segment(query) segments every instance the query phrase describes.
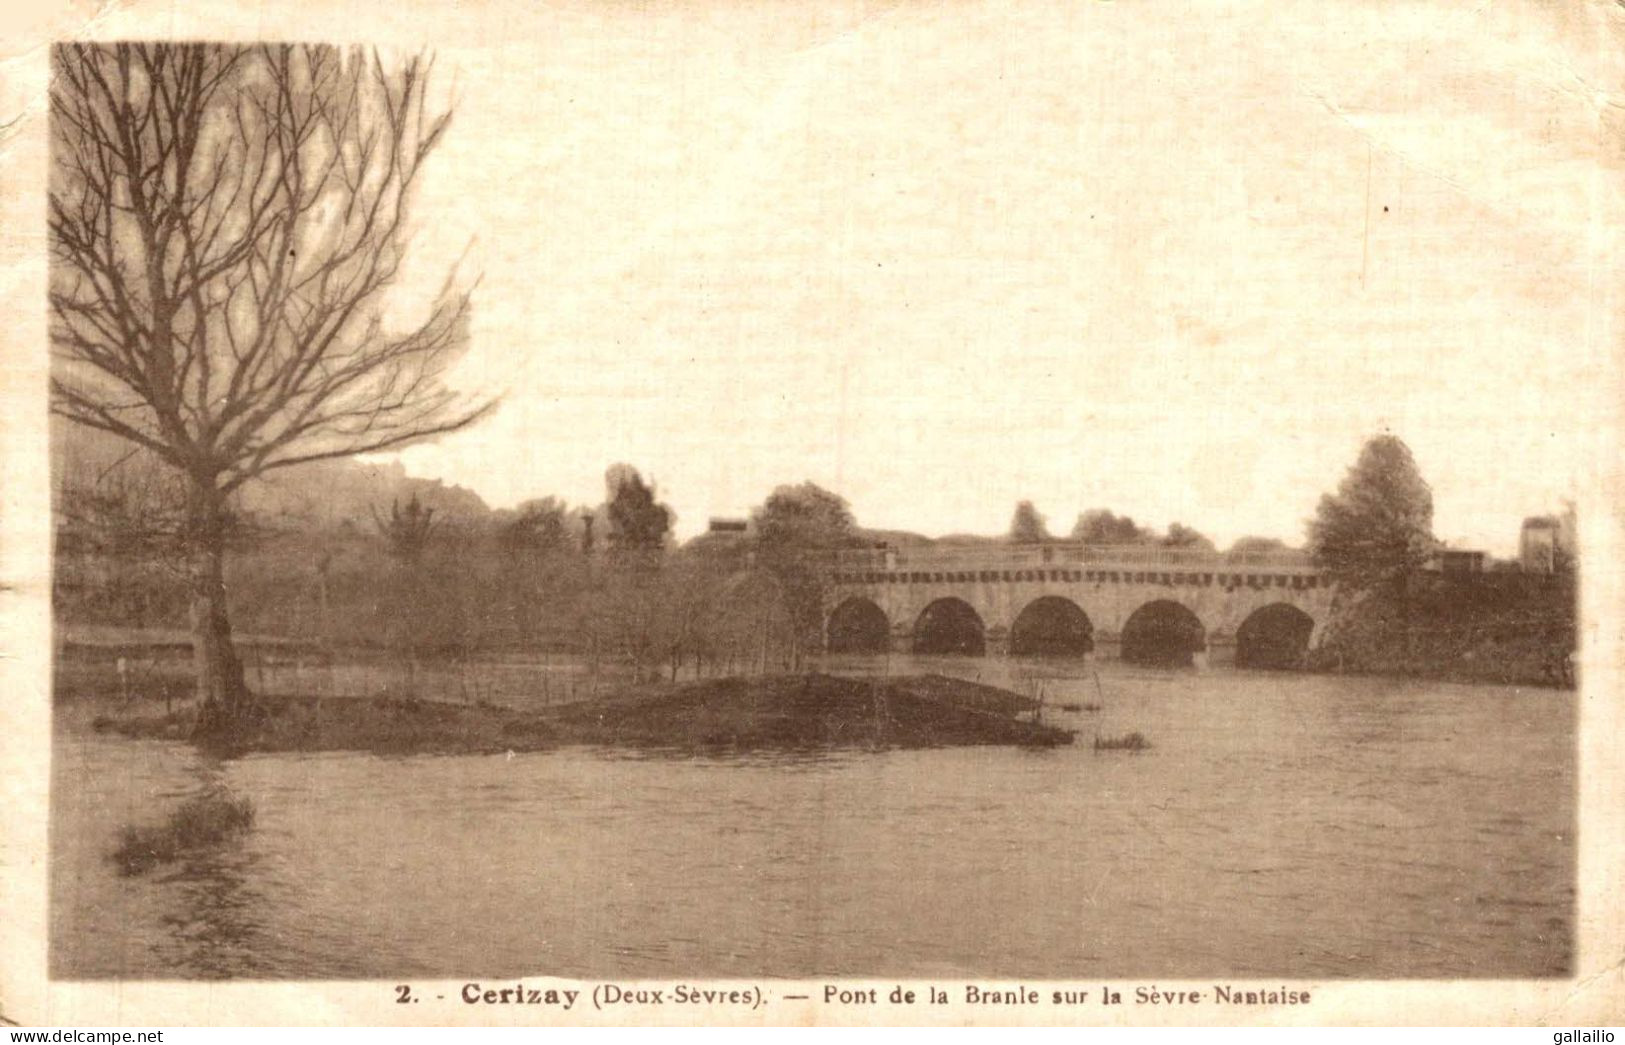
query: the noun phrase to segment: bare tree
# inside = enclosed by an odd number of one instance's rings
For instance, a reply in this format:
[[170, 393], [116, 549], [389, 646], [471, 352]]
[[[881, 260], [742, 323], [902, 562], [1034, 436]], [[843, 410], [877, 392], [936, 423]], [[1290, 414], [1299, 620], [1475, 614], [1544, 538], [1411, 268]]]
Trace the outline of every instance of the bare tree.
[[73, 553], [87, 549], [126, 559], [167, 552], [175, 546], [184, 530], [184, 492], [180, 487], [180, 477], [168, 466], [137, 446], [104, 464], [86, 459], [70, 460], [63, 469], [54, 504], [59, 552]]
[[181, 553], [185, 498], [178, 473], [140, 447], [128, 447], [112, 460], [99, 460], [82, 447], [69, 446], [57, 477], [53, 500], [56, 538], [52, 596], [61, 611], [75, 615], [100, 614], [109, 622], [144, 627], [153, 608], [178, 608], [184, 595], [184, 559]]
[[70, 44], [55, 48], [51, 99], [53, 159], [49, 213], [54, 409], [74, 421], [112, 433], [154, 453], [186, 477], [186, 529], [202, 733], [231, 734], [249, 703], [228, 620], [222, 571], [227, 499], [246, 482], [274, 469], [404, 445], [469, 425], [492, 407], [451, 391], [442, 378], [465, 344], [468, 295], [449, 275], [423, 320], [402, 332], [385, 323], [386, 298], [406, 255], [408, 206], [421, 165], [448, 129], [450, 113], [433, 114], [424, 103], [430, 62], [420, 56], [388, 69], [377, 55], [321, 46]]

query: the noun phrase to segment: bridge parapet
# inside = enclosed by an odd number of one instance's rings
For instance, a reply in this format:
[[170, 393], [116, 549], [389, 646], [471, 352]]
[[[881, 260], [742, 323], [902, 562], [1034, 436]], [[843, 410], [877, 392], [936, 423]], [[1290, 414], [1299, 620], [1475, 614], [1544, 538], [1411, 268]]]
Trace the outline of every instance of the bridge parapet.
[[1039, 545], [967, 546], [860, 549], [838, 551], [820, 557], [819, 562], [827, 571], [866, 570], [910, 570], [1019, 569], [1070, 565], [1186, 568], [1235, 571], [1248, 569], [1300, 573], [1318, 573], [1308, 552], [1295, 549], [1223, 553], [1203, 549], [1175, 548], [1138, 544], [1088, 544], [1080, 542], [1057, 542]]

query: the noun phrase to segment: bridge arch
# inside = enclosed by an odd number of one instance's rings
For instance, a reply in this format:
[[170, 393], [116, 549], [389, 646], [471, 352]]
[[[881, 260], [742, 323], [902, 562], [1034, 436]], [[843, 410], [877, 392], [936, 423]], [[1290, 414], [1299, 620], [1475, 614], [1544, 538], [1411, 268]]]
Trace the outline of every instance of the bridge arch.
[[1288, 603], [1278, 602], [1256, 610], [1245, 619], [1238, 630], [1235, 662], [1237, 667], [1279, 670], [1300, 668], [1314, 628], [1314, 620], [1307, 612]]
[[981, 617], [970, 604], [959, 598], [945, 597], [933, 601], [922, 610], [915, 622], [912, 635], [912, 651], [921, 654], [956, 654], [974, 656], [984, 655], [986, 649], [985, 628]]
[[882, 653], [888, 650], [890, 639], [890, 623], [883, 610], [871, 599], [859, 595], [844, 600], [832, 610], [827, 621], [826, 646], [830, 653]]
[[1196, 654], [1206, 649], [1206, 630], [1194, 612], [1178, 602], [1164, 599], [1146, 603], [1133, 612], [1125, 623], [1120, 638], [1120, 656], [1125, 662], [1153, 666], [1191, 666]]
[[1010, 629], [1009, 652], [1013, 655], [1062, 656], [1081, 656], [1093, 650], [1093, 625], [1086, 613], [1073, 601], [1062, 596], [1046, 595], [1033, 600], [1017, 616]]

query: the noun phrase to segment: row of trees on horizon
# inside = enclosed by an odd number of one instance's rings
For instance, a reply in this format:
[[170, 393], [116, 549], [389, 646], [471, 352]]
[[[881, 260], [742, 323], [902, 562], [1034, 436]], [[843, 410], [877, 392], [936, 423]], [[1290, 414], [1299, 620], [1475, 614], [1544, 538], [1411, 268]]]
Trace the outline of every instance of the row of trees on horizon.
[[[332, 531], [353, 535], [376, 532], [411, 557], [436, 538], [463, 540], [482, 533], [515, 550], [604, 553], [622, 548], [650, 550], [676, 547], [676, 512], [661, 498], [656, 485], [631, 464], [617, 463], [606, 470], [604, 500], [574, 506], [554, 495], [528, 499], [509, 509], [492, 509], [465, 487], [408, 477], [401, 466], [332, 461], [245, 486], [226, 506], [227, 526], [239, 547], [246, 547], [256, 535]], [[166, 542], [178, 545], [184, 529], [185, 482], [160, 459], [145, 451], [122, 452], [69, 433], [62, 441], [74, 445], [60, 463], [56, 494], [58, 533], [64, 549], [157, 550]], [[777, 520], [798, 515], [807, 521], [795, 529], [810, 550], [879, 545], [1046, 543], [1058, 540], [1030, 500], [1018, 503], [1008, 531], [1001, 535], [950, 534], [936, 539], [917, 532], [862, 528], [844, 497], [810, 482], [779, 485], [751, 513], [749, 532], [775, 540]], [[1066, 539], [1098, 544], [1137, 544], [1216, 550], [1215, 543], [1197, 530], [1176, 521], [1163, 534], [1105, 508], [1081, 512]], [[1279, 538], [1250, 536], [1233, 542], [1230, 552], [1266, 551], [1289, 547]], [[685, 543], [694, 548], [740, 545], [741, 536], [726, 531], [701, 533]]]
[[[1163, 534], [1138, 523], [1129, 515], [1118, 515], [1108, 509], [1091, 509], [1079, 515], [1069, 534], [1069, 540], [1103, 544], [1144, 544], [1175, 548], [1217, 551], [1214, 541], [1196, 529], [1179, 522], [1173, 522]], [[1041, 544], [1058, 540], [1048, 531], [1047, 520], [1030, 501], [1024, 500], [1017, 504], [1006, 536], [1009, 541], [1020, 544]], [[1244, 536], [1231, 544], [1231, 552], [1253, 552], [1288, 548], [1286, 541], [1272, 537]]]

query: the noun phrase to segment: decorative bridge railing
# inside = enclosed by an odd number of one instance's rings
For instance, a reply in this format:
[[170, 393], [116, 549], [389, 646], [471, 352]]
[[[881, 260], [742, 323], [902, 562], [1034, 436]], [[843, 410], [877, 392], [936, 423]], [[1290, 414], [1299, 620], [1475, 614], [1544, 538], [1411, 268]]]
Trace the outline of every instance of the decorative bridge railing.
[[844, 550], [814, 557], [828, 571], [842, 573], [854, 571], [905, 571], [1018, 570], [1073, 566], [1174, 569], [1208, 571], [1252, 570], [1279, 573], [1313, 574], [1319, 572], [1306, 551], [1290, 549], [1224, 553], [1205, 550], [1129, 544], [1116, 545], [1058, 542], [1039, 545], [906, 547]]

